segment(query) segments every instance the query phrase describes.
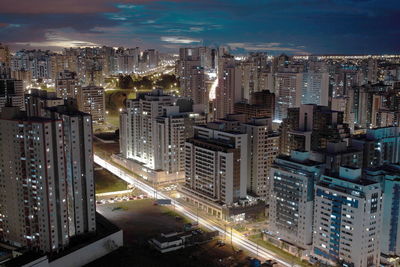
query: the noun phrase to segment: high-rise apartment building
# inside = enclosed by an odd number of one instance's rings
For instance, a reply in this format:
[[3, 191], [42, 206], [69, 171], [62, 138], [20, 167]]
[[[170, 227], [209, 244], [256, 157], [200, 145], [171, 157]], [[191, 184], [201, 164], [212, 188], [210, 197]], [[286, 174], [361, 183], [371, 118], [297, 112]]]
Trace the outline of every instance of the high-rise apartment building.
[[180, 84], [183, 96], [191, 98], [194, 102], [194, 104], [200, 104], [204, 105], [204, 110], [208, 109], [209, 92], [207, 83], [208, 81], [208, 77], [207, 73], [212, 69], [212, 59], [213, 57], [211, 53], [212, 50], [206, 47], [199, 47], [195, 48], [181, 48], [179, 60], [176, 66]]
[[301, 96], [301, 104], [313, 104], [325, 106], [328, 106], [329, 102], [329, 73], [325, 72], [318, 72], [311, 71], [303, 73], [302, 89]]
[[143, 163], [150, 168], [155, 169], [155, 154], [154, 146], [156, 127], [156, 118], [163, 115], [164, 111], [163, 107], [173, 107], [177, 101], [174, 96], [163, 94], [162, 90], [154, 90], [153, 92], [144, 94], [139, 94], [136, 99], [128, 99], [127, 104], [126, 113], [122, 115], [121, 122], [125, 125], [121, 125], [121, 129], [126, 129], [126, 141], [122, 140], [121, 144], [125, 144], [126, 148], [124, 157], [131, 158]]
[[276, 98], [276, 103], [275, 101], [276, 108], [275, 119], [281, 121], [287, 117], [287, 109], [295, 107], [299, 107], [301, 103], [302, 97], [303, 73], [294, 73], [287, 72], [283, 73], [275, 73], [275, 87], [274, 91]]
[[380, 166], [394, 163], [395, 164], [400, 162], [400, 127], [386, 127], [382, 128], [368, 129], [365, 135], [354, 136], [351, 140], [351, 145], [363, 151], [363, 168], [379, 167]]
[[185, 140], [193, 136], [193, 126], [197, 124], [203, 124], [207, 121], [201, 105], [193, 105], [192, 100], [177, 98], [170, 95], [163, 94], [162, 90], [154, 90], [153, 92], [139, 95], [136, 99], [128, 100], [126, 112], [121, 113], [120, 142], [122, 156], [136, 173], [141, 173], [143, 169], [148, 170], [141, 175], [146, 179], [158, 184], [175, 182], [183, 180], [184, 176]]
[[305, 249], [309, 248], [312, 243], [313, 207], [314, 203], [314, 183], [317, 182], [324, 169], [324, 164], [313, 161], [309, 159], [309, 152], [293, 150], [290, 156], [278, 156], [270, 169], [270, 178], [271, 194], [269, 204], [269, 219], [270, 217], [269, 230], [272, 235], [285, 241]]
[[322, 176], [316, 186], [314, 212], [318, 216], [314, 216], [314, 229], [313, 238], [312, 255], [321, 262], [333, 265], [338, 264], [345, 266], [363, 267], [372, 266], [379, 266], [380, 262], [380, 244], [382, 212], [382, 190], [379, 182], [363, 179], [360, 169], [341, 167], [338, 175], [334, 176]]
[[265, 90], [273, 90], [273, 77], [268, 65], [268, 57], [266, 53], [250, 53], [247, 58], [243, 61], [239, 63], [242, 74], [242, 82], [243, 98], [249, 100], [252, 94]]
[[11, 55], [8, 46], [0, 43], [0, 79], [10, 78], [10, 71]]
[[90, 114], [84, 113], [77, 110], [77, 108], [70, 103], [65, 104], [67, 105], [54, 106], [45, 109], [45, 116], [53, 120], [61, 120], [63, 127], [63, 145], [65, 156], [64, 161], [66, 173], [67, 199], [67, 204], [69, 227], [68, 226], [69, 235], [72, 236], [95, 231], [96, 227], [95, 214], [95, 197], [93, 149], [92, 138], [93, 140], [92, 125], [92, 118]]
[[346, 141], [350, 136], [350, 130], [347, 124], [343, 123], [344, 112], [335, 111], [325, 106], [319, 106], [311, 104], [306, 105], [302, 105], [298, 108], [292, 108], [288, 110], [288, 116], [281, 125], [281, 153], [289, 155], [291, 150], [300, 149], [309, 151], [313, 150], [317, 150], [322, 148], [326, 148], [328, 142]]
[[61, 250], [69, 244], [70, 238], [76, 235], [92, 232], [96, 230], [95, 211], [95, 204], [93, 172], [93, 160], [91, 126], [91, 119], [89, 114], [84, 114], [66, 106], [58, 106], [46, 109], [46, 117], [29, 117], [24, 113], [20, 112], [17, 107], [6, 107], [1, 114], [0, 125], [1, 138], [0, 151], [1, 170], [0, 175], [1, 190], [0, 197], [0, 212], [2, 216], [0, 238], [4, 241], [16, 246], [47, 252], [56, 252]]
[[347, 142], [343, 141], [338, 141], [336, 142], [328, 142], [326, 148], [316, 150], [311, 152], [311, 159], [320, 162], [325, 163], [325, 174], [335, 174], [339, 173], [340, 166], [345, 166], [355, 168], [363, 168], [363, 151], [361, 150], [347, 145]]
[[242, 113], [247, 115], [248, 119], [254, 118], [267, 117], [274, 118], [275, 110], [275, 95], [265, 90], [264, 91], [256, 92], [252, 94], [250, 100], [250, 104], [245, 101], [234, 103], [234, 113]]
[[219, 58], [218, 73], [218, 84], [216, 90], [215, 109], [215, 118], [217, 119], [224, 118], [228, 114], [234, 113], [234, 104], [242, 100], [241, 81], [242, 77], [241, 76], [240, 69], [235, 60], [233, 56], [225, 55]]
[[50, 107], [56, 106], [65, 104], [64, 103], [64, 99], [60, 98], [57, 97], [55, 92], [47, 92], [46, 90], [34, 89], [30, 89], [30, 93], [25, 95], [25, 109], [29, 117], [44, 117], [45, 115], [45, 108]]
[[201, 108], [196, 112], [179, 112], [179, 106], [175, 106], [178, 110], [174, 112], [167, 112], [163, 115], [156, 118], [156, 137], [154, 146], [155, 154], [154, 152], [155, 162], [155, 169], [161, 169], [168, 173], [177, 173], [180, 177], [184, 178], [185, 162], [185, 140], [193, 136], [193, 126], [207, 123], [206, 122], [205, 117]]
[[80, 90], [78, 79], [76, 74], [77, 73], [66, 70], [62, 72], [58, 73], [57, 77], [55, 81], [55, 86], [57, 97], [65, 99], [70, 98], [76, 98], [78, 94], [79, 88]]
[[0, 124], [1, 139], [0, 146], [0, 157], [1, 169], [0, 176], [1, 190], [0, 199], [1, 227], [0, 236], [1, 240], [16, 246], [26, 247], [46, 252], [61, 250], [69, 242], [67, 188], [65, 158], [63, 139], [63, 128], [62, 121], [42, 118], [28, 118], [19, 112], [17, 107], [5, 107], [1, 115]]
[[247, 177], [247, 135], [237, 132], [227, 132], [223, 130], [223, 123], [209, 123], [208, 126], [194, 126], [194, 137], [187, 140], [185, 146], [185, 183], [181, 190], [185, 200], [195, 205], [201, 209], [217, 217], [226, 219], [223, 210], [223, 206], [230, 206], [242, 199], [246, 197]]
[[104, 89], [105, 88], [91, 85], [89, 86], [80, 88], [78, 91], [78, 104], [79, 110], [85, 113], [89, 113], [92, 117], [92, 121], [97, 124], [104, 123], [105, 117], [105, 94]]
[[246, 123], [242, 124], [243, 129], [242, 131], [247, 134], [248, 139], [247, 143], [248, 143], [247, 167], [248, 171], [247, 176], [247, 191], [252, 193], [257, 196], [267, 200], [269, 193], [269, 183], [271, 178], [270, 175], [269, 170], [279, 152], [279, 133], [272, 131], [272, 118], [259, 118], [257, 119], [253, 119]]
[[396, 256], [400, 255], [400, 224], [399, 220], [400, 208], [400, 165], [390, 164], [374, 168], [366, 169], [365, 172], [367, 178], [381, 183], [383, 191], [383, 200], [382, 223], [382, 230], [380, 237], [381, 253], [390, 256]]
[[21, 80], [9, 79], [0, 79], [0, 110], [8, 104], [19, 107], [22, 111], [24, 108], [24, 98], [23, 83]]

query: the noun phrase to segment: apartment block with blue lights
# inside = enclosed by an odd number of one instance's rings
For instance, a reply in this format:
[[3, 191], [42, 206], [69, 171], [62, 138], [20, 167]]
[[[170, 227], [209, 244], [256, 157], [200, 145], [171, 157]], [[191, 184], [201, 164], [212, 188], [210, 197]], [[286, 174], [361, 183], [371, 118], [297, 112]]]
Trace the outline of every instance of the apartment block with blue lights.
[[400, 255], [400, 223], [399, 219], [400, 211], [400, 165], [390, 164], [371, 169], [366, 169], [365, 173], [368, 178], [379, 182], [382, 184], [383, 194], [382, 227], [382, 231], [380, 236], [381, 248], [381, 253], [387, 256], [396, 256]]
[[314, 213], [319, 215], [314, 217], [314, 222], [313, 243], [311, 252], [314, 257], [321, 262], [333, 265], [337, 265], [351, 267], [364, 267], [379, 266], [380, 258], [380, 240], [382, 209], [382, 190], [379, 182], [368, 180], [362, 177], [361, 169], [346, 167], [340, 167], [338, 178], [324, 175], [316, 185]]

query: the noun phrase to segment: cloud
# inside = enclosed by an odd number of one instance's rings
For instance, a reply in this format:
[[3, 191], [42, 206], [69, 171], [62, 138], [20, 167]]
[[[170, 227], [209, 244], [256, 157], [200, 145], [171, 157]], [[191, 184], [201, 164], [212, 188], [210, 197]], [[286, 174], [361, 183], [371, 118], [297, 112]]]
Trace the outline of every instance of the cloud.
[[87, 41], [75, 40], [62, 36], [58, 33], [54, 31], [50, 31], [46, 33], [46, 39], [45, 41], [37, 42], [17, 42], [14, 44], [19, 45], [37, 47], [47, 47], [45, 48], [51, 47], [55, 48], [76, 47], [88, 47], [99, 46], [98, 44], [91, 42]]
[[298, 48], [305, 48], [305, 46], [297, 47], [288, 46], [284, 46], [280, 43], [276, 42], [262, 43], [256, 43], [240, 42], [237, 42], [233, 43], [227, 43], [227, 44], [232, 50], [236, 50], [241, 49], [247, 51], [282, 51], [298, 53], [304, 53], [305, 51]]
[[201, 41], [200, 39], [196, 39], [187, 37], [179, 36], [163, 36], [159, 39], [161, 39], [161, 41], [170, 43], [181, 44], [187, 44], [196, 43], [200, 43]]
[[[157, 0], [120, 0], [116, 1], [108, 0], [16, 0], [1, 0], [0, 5], [0, 13], [9, 14], [83, 14], [92, 13], [115, 12], [120, 8], [129, 9], [133, 9], [136, 5], [134, 4], [145, 4], [153, 2], [157, 2]], [[119, 3], [118, 5], [114, 5], [114, 3]]]
[[[164, 49], [193, 44], [212, 45], [217, 46], [231, 44], [234, 52], [239, 53], [247, 51], [280, 51], [290, 53], [302, 53], [306, 50], [313, 53], [399, 53], [400, 36], [395, 26], [400, 24], [400, 3], [396, 0], [267, 0], [263, 1], [251, 0], [94, 0], [0, 0], [0, 40], [11, 44], [12, 49], [23, 48], [23, 44], [13, 48], [14, 43], [35, 45], [69, 43], [76, 45], [82, 42], [114, 46], [138, 46]], [[66, 40], [48, 40], [48, 32], [57, 32]]]

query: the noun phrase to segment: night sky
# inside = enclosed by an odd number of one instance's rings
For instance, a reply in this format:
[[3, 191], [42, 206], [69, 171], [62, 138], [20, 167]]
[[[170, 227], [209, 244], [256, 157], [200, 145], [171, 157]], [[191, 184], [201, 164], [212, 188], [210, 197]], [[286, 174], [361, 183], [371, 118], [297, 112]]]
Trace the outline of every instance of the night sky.
[[155, 1], [123, 0], [119, 1], [103, 0], [0, 0], [0, 41], [9, 44], [13, 50], [21, 48], [49, 48], [55, 50], [68, 46], [102, 45], [150, 48], [155, 48], [165, 51], [174, 51], [177, 47], [195, 45], [225, 45], [230, 47], [233, 52], [240, 53], [251, 51], [264, 51], [272, 53], [305, 54], [305, 53], [330, 54], [400, 53], [400, 0], [394, 0], [229, 0]]

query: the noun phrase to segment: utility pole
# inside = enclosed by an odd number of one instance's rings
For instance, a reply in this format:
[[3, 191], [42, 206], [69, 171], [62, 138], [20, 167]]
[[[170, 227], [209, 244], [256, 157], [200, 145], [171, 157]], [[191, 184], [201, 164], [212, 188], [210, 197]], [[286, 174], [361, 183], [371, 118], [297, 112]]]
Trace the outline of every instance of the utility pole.
[[233, 227], [231, 225], [231, 245], [233, 248], [233, 241], [232, 238], [233, 240], [232, 235], [232, 229]]
[[198, 202], [196, 211], [197, 221], [197, 225], [199, 222], [199, 204]]
[[227, 229], [227, 225], [228, 224], [224, 223], [224, 240], [226, 243]]
[[256, 238], [257, 252], [257, 257], [258, 259], [259, 249], [258, 238], [257, 240]]

